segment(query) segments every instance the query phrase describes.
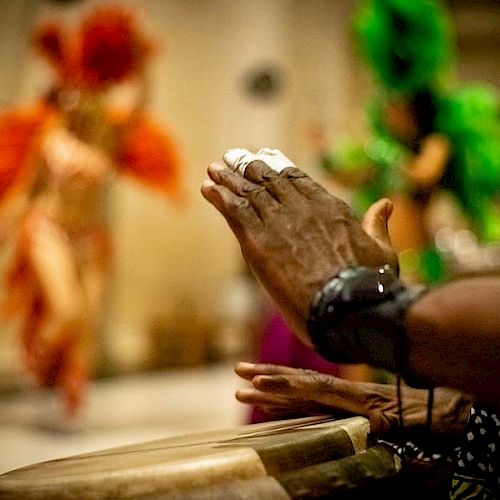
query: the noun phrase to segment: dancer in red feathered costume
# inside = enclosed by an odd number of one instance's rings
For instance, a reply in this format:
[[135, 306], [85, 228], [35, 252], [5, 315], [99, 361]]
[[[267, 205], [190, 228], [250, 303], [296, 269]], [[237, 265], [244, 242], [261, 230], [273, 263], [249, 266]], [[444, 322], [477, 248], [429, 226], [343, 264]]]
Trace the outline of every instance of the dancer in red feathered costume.
[[[68, 414], [74, 414], [81, 404], [91, 369], [92, 347], [108, 276], [111, 253], [109, 232], [105, 222], [106, 194], [115, 174], [128, 174], [148, 187], [178, 197], [178, 154], [170, 137], [143, 112], [144, 74], [145, 65], [153, 48], [139, 30], [133, 13], [120, 7], [96, 9], [70, 30], [57, 23], [46, 24], [39, 29], [34, 38], [35, 46], [55, 70], [56, 80], [48, 95], [31, 107], [9, 110], [0, 115], [0, 237], [15, 240], [13, 256], [7, 274], [6, 300], [3, 311], [9, 318], [19, 320], [25, 364], [40, 385], [60, 388]], [[106, 93], [111, 87], [129, 81], [140, 89], [138, 102], [128, 111], [110, 109], [106, 104]]]

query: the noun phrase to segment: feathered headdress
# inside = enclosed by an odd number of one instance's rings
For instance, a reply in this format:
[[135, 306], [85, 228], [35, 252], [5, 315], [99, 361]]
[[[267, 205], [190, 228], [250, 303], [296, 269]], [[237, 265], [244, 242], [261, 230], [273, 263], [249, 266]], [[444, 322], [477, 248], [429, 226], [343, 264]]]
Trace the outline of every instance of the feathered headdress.
[[113, 84], [117, 84], [140, 74], [153, 49], [153, 44], [145, 38], [138, 26], [133, 12], [121, 7], [100, 7], [88, 14], [74, 30], [68, 30], [60, 23], [52, 21], [41, 26], [34, 35], [34, 45], [56, 72], [61, 85], [87, 89], [101, 89]]
[[[89, 12], [74, 29], [69, 29], [58, 21], [47, 22], [37, 29], [33, 38], [34, 46], [56, 72], [56, 89], [76, 89], [92, 93], [98, 93], [110, 87], [142, 75], [144, 67], [154, 51], [154, 45], [150, 39], [145, 37], [137, 22], [135, 12], [120, 6], [97, 7]], [[165, 192], [179, 200], [179, 156], [174, 142], [162, 126], [156, 123], [140, 109], [132, 117], [115, 109], [106, 109], [105, 118], [109, 126], [121, 131], [111, 154], [118, 170], [151, 188]], [[28, 164], [25, 159], [28, 151], [32, 151], [41, 130], [51, 116], [57, 115], [60, 111], [45, 103], [20, 110], [12, 110], [0, 115], [0, 128], [3, 132], [0, 138], [0, 207], [7, 197], [24, 189], [30, 178], [26, 173]]]
[[405, 93], [412, 93], [425, 88], [432, 88], [438, 81], [441, 74], [448, 66], [452, 58], [453, 50], [451, 24], [445, 11], [438, 0], [365, 0], [355, 14], [354, 27], [357, 42], [360, 51], [379, 83], [389, 91]]

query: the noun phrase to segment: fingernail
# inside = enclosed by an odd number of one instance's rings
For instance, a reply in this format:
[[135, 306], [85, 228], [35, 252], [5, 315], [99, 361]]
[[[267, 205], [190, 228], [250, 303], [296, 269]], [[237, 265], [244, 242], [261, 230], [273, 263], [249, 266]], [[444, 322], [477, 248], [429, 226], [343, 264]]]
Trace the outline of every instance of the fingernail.
[[202, 186], [203, 187], [212, 187], [216, 185], [212, 180], [208, 179], [207, 179], [203, 181]]

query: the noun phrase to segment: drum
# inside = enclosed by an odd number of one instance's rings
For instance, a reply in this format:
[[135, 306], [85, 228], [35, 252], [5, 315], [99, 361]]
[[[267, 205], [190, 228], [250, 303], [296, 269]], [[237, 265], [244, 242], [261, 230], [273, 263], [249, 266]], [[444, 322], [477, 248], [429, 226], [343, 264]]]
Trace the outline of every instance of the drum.
[[212, 499], [265, 499], [316, 498], [324, 494], [326, 488], [329, 494], [355, 489], [370, 482], [394, 476], [398, 469], [398, 462], [389, 450], [369, 444], [369, 422], [361, 417], [336, 420], [331, 417], [312, 417], [251, 425], [181, 436], [75, 456], [33, 465], [12, 471], [0, 476], [0, 499], [133, 499], [138, 500], [171, 499], [205, 500]]

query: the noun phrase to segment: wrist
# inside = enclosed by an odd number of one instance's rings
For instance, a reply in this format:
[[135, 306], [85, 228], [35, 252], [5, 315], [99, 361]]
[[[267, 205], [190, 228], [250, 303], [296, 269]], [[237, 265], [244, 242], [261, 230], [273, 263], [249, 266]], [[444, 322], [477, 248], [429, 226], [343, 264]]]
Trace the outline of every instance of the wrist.
[[308, 321], [308, 333], [318, 353], [336, 363], [366, 363], [392, 371], [402, 373], [406, 380], [410, 379], [406, 369], [406, 341], [405, 330], [406, 310], [422, 291], [422, 289], [407, 288], [397, 278], [396, 272], [387, 266], [372, 268], [358, 266], [344, 269], [318, 292], [313, 300]]
[[[339, 363], [362, 363], [368, 361], [366, 351], [360, 343], [360, 339], [357, 331], [357, 324], [352, 322], [368, 307], [380, 304], [389, 294], [389, 288], [395, 285], [399, 286], [394, 274], [388, 267], [372, 268], [357, 266], [343, 269], [320, 289], [312, 300], [308, 321], [308, 332], [313, 344], [320, 353]], [[353, 330], [351, 334], [346, 334], [346, 323]]]

